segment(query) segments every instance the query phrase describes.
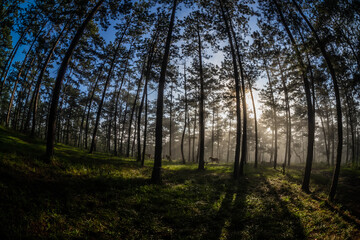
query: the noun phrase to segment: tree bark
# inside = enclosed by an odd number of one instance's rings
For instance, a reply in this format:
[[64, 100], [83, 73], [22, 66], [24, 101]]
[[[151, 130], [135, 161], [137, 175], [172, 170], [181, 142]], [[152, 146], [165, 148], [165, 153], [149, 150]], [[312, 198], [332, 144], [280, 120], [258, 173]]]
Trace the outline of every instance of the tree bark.
[[241, 123], [240, 102], [240, 82], [236, 58], [235, 50], [233, 45], [232, 34], [231, 34], [229, 25], [228, 20], [226, 16], [222, 1], [223, 0], [219, 0], [220, 5], [221, 9], [222, 18], [223, 18], [225, 24], [231, 51], [233, 65], [234, 71], [235, 86], [236, 98], [236, 113], [237, 119], [236, 140], [235, 157], [234, 166], [234, 170], [233, 175], [234, 179], [237, 179], [239, 175], [239, 165], [240, 155], [241, 133]]
[[204, 97], [205, 99], [204, 90], [204, 79], [203, 75], [202, 56], [202, 44], [199, 29], [197, 29], [198, 45], [199, 70], [200, 86], [200, 90], [199, 117], [199, 161], [198, 170], [204, 170], [205, 163], [204, 160], [205, 130], [205, 121], [204, 116], [205, 118], [204, 107]]
[[[42, 81], [43, 76], [54, 52], [62, 36], [68, 25], [69, 24], [66, 24], [60, 33], [49, 53], [46, 59], [38, 77], [35, 88], [33, 93], [33, 97], [32, 97], [34, 105], [33, 108], [33, 113], [32, 126], [30, 136], [33, 137], [34, 137], [35, 132], [36, 118], [38, 104], [40, 88]], [[30, 108], [29, 111], [30, 112], [31, 111]]]
[[173, 29], [174, 25], [176, 8], [177, 4], [177, 0], [174, 0], [173, 3], [172, 12], [170, 20], [168, 32], [165, 45], [165, 50], [161, 67], [160, 77], [159, 81], [158, 92], [157, 104], [156, 119], [155, 145], [155, 151], [154, 164], [151, 181], [153, 183], [161, 183], [161, 171], [162, 157], [162, 133], [163, 111], [163, 100], [165, 80], [167, 66], [170, 53], [170, 48]]
[[309, 187], [311, 171], [313, 158], [314, 135], [314, 131], [315, 127], [313, 123], [314, 123], [314, 116], [312, 103], [311, 98], [311, 93], [309, 83], [306, 74], [306, 67], [302, 58], [301, 54], [299, 50], [296, 42], [288, 26], [284, 17], [280, 6], [276, 0], [272, 0], [275, 5], [281, 21], [286, 31], [288, 36], [291, 40], [292, 46], [295, 51], [299, 66], [302, 74], [302, 78], [304, 83], [304, 87], [306, 98], [307, 105], [308, 125], [308, 144], [305, 170], [304, 177], [302, 185], [302, 190], [305, 192], [310, 192]]
[[94, 128], [92, 141], [89, 152], [90, 154], [93, 153], [95, 147], [97, 131], [101, 115], [103, 103], [104, 101], [108, 85], [109, 85], [113, 70], [115, 66], [115, 62], [117, 58], [118, 52], [120, 48], [122, 41], [122, 39], [120, 39], [115, 50], [113, 58], [111, 62], [110, 67], [108, 72], [106, 81], [104, 87], [101, 100], [99, 104], [97, 114]]
[[52, 98], [50, 110], [49, 115], [47, 137], [46, 153], [46, 157], [45, 161], [50, 163], [54, 155], [54, 145], [56, 126], [56, 115], [60, 92], [62, 83], [69, 63], [74, 50], [80, 39], [85, 29], [88, 24], [100, 7], [105, 0], [99, 0], [98, 2], [81, 25], [77, 31], [65, 55], [61, 65], [59, 69], [54, 88]]
[[[186, 72], [186, 67], [184, 63], [184, 97], [185, 105], [184, 122], [184, 128], [182, 134], [181, 143], [181, 147], [182, 163], [185, 164], [186, 162], [186, 160], [184, 154], [184, 142], [185, 134], [187, 126], [188, 116], [188, 111], [187, 94], [187, 89]], [[190, 152], [190, 147], [189, 150]]]
[[299, 6], [295, 0], [292, 0], [296, 8], [307, 24], [315, 38], [319, 48], [324, 58], [331, 76], [334, 87], [335, 96], [336, 102], [336, 109], [338, 132], [338, 143], [337, 148], [336, 167], [335, 167], [331, 186], [329, 196], [329, 200], [332, 201], [335, 196], [338, 183], [338, 180], [340, 172], [341, 159], [343, 143], [343, 137], [342, 114], [340, 93], [335, 71], [327, 52], [326, 47], [323, 41], [319, 37], [317, 32], [304, 14]]

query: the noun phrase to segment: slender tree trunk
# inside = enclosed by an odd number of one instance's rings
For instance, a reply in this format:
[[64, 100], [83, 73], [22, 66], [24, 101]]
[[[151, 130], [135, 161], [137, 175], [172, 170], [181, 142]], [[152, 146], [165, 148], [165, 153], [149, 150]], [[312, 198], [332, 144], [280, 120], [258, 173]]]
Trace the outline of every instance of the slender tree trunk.
[[120, 151], [120, 155], [124, 154], [123, 153], [123, 142], [125, 130], [125, 126], [126, 118], [128, 110], [128, 102], [129, 94], [126, 101], [125, 111], [124, 112], [124, 116], [122, 124], [122, 128], [120, 141], [120, 145], [119, 147]]
[[274, 156], [274, 169], [276, 169], [277, 163], [278, 144], [278, 138], [277, 119], [277, 109], [275, 100], [274, 95], [274, 91], [272, 86], [272, 82], [267, 64], [265, 59], [262, 60], [264, 60], [264, 64], [268, 80], [271, 95], [272, 107], [273, 113], [274, 127], [275, 137]]
[[6, 126], [8, 126], [9, 122], [12, 105], [16, 88], [21, 76], [23, 70], [25, 66], [30, 53], [31, 53], [33, 47], [35, 43], [40, 35], [42, 31], [41, 29], [35, 37], [32, 43], [25, 56], [21, 66], [18, 72], [11, 96], [8, 107], [7, 115], [6, 120]]
[[290, 166], [291, 158], [291, 138], [292, 140], [291, 131], [291, 115], [289, 99], [289, 94], [288, 87], [286, 81], [286, 77], [285, 79], [284, 73], [279, 57], [277, 59], [280, 72], [281, 76], [281, 80], [284, 91], [285, 98], [286, 112], [286, 123], [287, 121], [286, 128], [286, 152], [284, 160], [284, 164]]
[[227, 154], [227, 158], [226, 162], [228, 163], [229, 162], [230, 150], [231, 133], [231, 126], [232, 114], [230, 114], [229, 130], [228, 139]]
[[249, 81], [249, 89], [251, 97], [253, 109], [254, 114], [255, 128], [255, 153], [254, 160], [255, 162], [254, 167], [257, 168], [258, 164], [258, 136], [257, 119], [256, 108], [251, 85]]
[[211, 136], [212, 134], [211, 139], [211, 157], [215, 156], [214, 155], [213, 153], [214, 149], [214, 142], [215, 140], [214, 135], [215, 137], [214, 130], [215, 114], [215, 106], [213, 106], [212, 113], [212, 127]]
[[[33, 97], [32, 98], [34, 102], [33, 110], [33, 114], [32, 125], [30, 136], [33, 137], [35, 133], [36, 118], [37, 112], [38, 102], [39, 98], [39, 94], [43, 76], [49, 63], [58, 44], [64, 32], [67, 28], [68, 24], [66, 24], [62, 30], [59, 35], [48, 54], [43, 66], [38, 77], [35, 88], [33, 93]], [[30, 108], [29, 111], [30, 112], [31, 111]]]
[[191, 133], [190, 118], [190, 113], [188, 109], [188, 116], [187, 120], [188, 124], [187, 123], [188, 127], [188, 160], [190, 163], [191, 159]]
[[307, 24], [315, 38], [318, 45], [324, 58], [331, 76], [334, 87], [335, 96], [336, 100], [336, 107], [338, 131], [338, 144], [337, 149], [336, 166], [334, 171], [332, 183], [329, 195], [329, 200], [332, 201], [335, 196], [338, 183], [338, 180], [340, 172], [341, 159], [343, 143], [343, 137], [342, 114], [340, 94], [337, 80], [335, 71], [333, 65], [327, 52], [326, 53], [326, 48], [325, 44], [319, 37], [316, 30], [315, 30], [310, 22], [307, 18], [303, 13], [301, 9], [295, 0], [293, 0], [294, 5]]
[[[137, 122], [135, 121], [134, 129], [135, 129], [132, 143], [131, 148], [131, 157], [134, 157], [135, 139], [136, 141], [137, 131]], [[138, 112], [138, 108], [136, 105], [135, 116], [137, 116]]]
[[[25, 73], [24, 79], [21, 85], [21, 89], [17, 95], [16, 108], [13, 120], [13, 128], [16, 130], [19, 122], [20, 114], [22, 108], [23, 108], [22, 104], [20, 104], [22, 101], [23, 95], [25, 95], [26, 89], [25, 84], [32, 84], [32, 80], [31, 83], [27, 83], [27, 81], [28, 75], [32, 68], [36, 57], [34, 56], [31, 61]], [[26, 102], [24, 105], [26, 106]]]
[[173, 87], [171, 84], [170, 89], [171, 89], [170, 94], [170, 104], [169, 108], [170, 106], [169, 117], [169, 136], [170, 134], [169, 143], [169, 151], [170, 163], [172, 160], [172, 113], [173, 91]]
[[197, 115], [197, 111], [195, 106], [194, 122], [193, 131], [193, 137], [192, 152], [192, 162], [196, 162], [195, 155], [195, 147], [196, 131]]
[[205, 124], [204, 101], [205, 97], [204, 92], [204, 79], [203, 75], [202, 56], [202, 43], [200, 35], [199, 29], [197, 30], [198, 44], [199, 69], [200, 87], [200, 93], [199, 114], [199, 161], [198, 170], [204, 170], [204, 164], [205, 166], [204, 158], [204, 154], [205, 148], [204, 150], [205, 144]]
[[49, 115], [49, 119], [47, 135], [46, 156], [46, 162], [50, 162], [53, 157], [54, 153], [54, 145], [56, 125], [56, 115], [60, 92], [62, 83], [69, 63], [74, 50], [78, 43], [86, 27], [100, 7], [105, 0], [99, 0], [98, 2], [81, 25], [77, 31], [65, 55], [61, 65], [59, 69], [54, 88], [52, 98], [50, 110]]
[[141, 70], [141, 75], [138, 81], [136, 94], [135, 97], [131, 110], [130, 119], [129, 118], [128, 135], [127, 144], [126, 157], [128, 157], [130, 156], [130, 152], [131, 134], [132, 124], [136, 107], [137, 100], [141, 89], [141, 84], [143, 76], [143, 70]]
[[244, 176], [244, 171], [243, 169], [246, 162], [247, 152], [247, 108], [245, 90], [245, 82], [244, 71], [243, 69], [240, 51], [234, 29], [232, 25], [232, 21], [230, 19], [230, 28], [233, 35], [236, 49], [238, 62], [240, 71], [242, 96], [241, 94], [242, 99], [243, 109], [243, 131], [242, 138], [241, 157], [239, 171], [240, 176]]
[[305, 192], [310, 192], [309, 187], [311, 171], [313, 158], [314, 134], [314, 128], [315, 130], [314, 121], [314, 116], [312, 103], [311, 98], [311, 93], [309, 83], [306, 74], [306, 67], [296, 42], [288, 26], [284, 17], [280, 6], [276, 0], [272, 0], [275, 5], [281, 21], [291, 41], [294, 50], [296, 54], [302, 75], [303, 80], [304, 84], [304, 88], [305, 92], [307, 105], [308, 125], [308, 141], [307, 156], [305, 169], [304, 178], [302, 186], [302, 190]]
[[147, 134], [147, 130], [148, 112], [148, 95], [147, 95], [148, 90], [147, 83], [145, 87], [144, 86], [145, 92], [144, 91], [145, 97], [145, 103], [144, 124], [143, 142], [143, 146], [142, 159], [141, 164], [142, 168], [144, 166], [146, 150]]
[[104, 63], [100, 68], [99, 75], [98, 75], [93, 88], [91, 92], [91, 94], [88, 107], [87, 110], [86, 122], [85, 129], [85, 149], [88, 149], [88, 140], [89, 124], [90, 114], [91, 108], [95, 94], [96, 88], [97, 90], [98, 83], [101, 77], [103, 71]]
[[125, 78], [126, 72], [127, 74], [128, 64], [128, 58], [126, 64], [126, 65], [123, 73], [120, 86], [117, 93], [115, 105], [114, 123], [114, 155], [116, 156], [118, 155], [117, 142], [118, 141], [117, 136], [117, 118], [118, 112], [117, 112], [119, 100], [120, 98], [120, 93], [122, 89]]
[[237, 179], [239, 175], [239, 166], [240, 155], [241, 133], [241, 122], [240, 101], [240, 82], [238, 69], [236, 59], [236, 55], [235, 50], [233, 44], [232, 35], [230, 29], [228, 20], [225, 13], [223, 5], [222, 0], [219, 0], [222, 16], [223, 19], [225, 24], [231, 51], [232, 58], [234, 71], [235, 86], [236, 98], [236, 113], [237, 119], [236, 140], [235, 156], [233, 178]]
[[97, 131], [101, 115], [103, 103], [105, 98], [108, 85], [109, 85], [116, 59], [117, 59], [118, 52], [120, 48], [122, 41], [119, 41], [117, 46], [112, 60], [110, 66], [107, 76], [107, 78], [104, 87], [101, 100], [99, 104], [97, 114], [94, 128], [92, 141], [89, 152], [90, 154], [93, 153], [95, 147]]
[[154, 165], [152, 173], [152, 177], [151, 179], [152, 183], [161, 183], [161, 171], [162, 157], [161, 159], [162, 151], [162, 133], [163, 111], [163, 100], [165, 80], [167, 66], [170, 53], [170, 48], [173, 29], [175, 19], [175, 15], [177, 3], [177, 0], [174, 0], [173, 3], [172, 12], [170, 20], [169, 28], [166, 40], [165, 46], [165, 50], [161, 67], [160, 77], [159, 82], [158, 91], [157, 106], [156, 119], [155, 142], [155, 150]]
[[[187, 89], [186, 72], [186, 67], [184, 63], [184, 92], [185, 94], [184, 99], [185, 103], [184, 120], [184, 127], [181, 140], [181, 147], [182, 163], [185, 164], [186, 162], [184, 154], [184, 142], [185, 134], [187, 126], [188, 116], [188, 111], [187, 94]], [[189, 146], [189, 153], [190, 151], [190, 144]]]

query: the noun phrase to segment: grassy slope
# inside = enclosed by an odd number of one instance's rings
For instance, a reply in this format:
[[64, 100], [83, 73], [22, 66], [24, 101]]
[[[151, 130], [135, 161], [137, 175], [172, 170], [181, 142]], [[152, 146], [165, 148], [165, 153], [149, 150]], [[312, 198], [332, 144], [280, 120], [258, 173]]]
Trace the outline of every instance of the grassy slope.
[[[228, 165], [208, 165], [206, 171], [198, 172], [195, 165], [183, 165], [164, 162], [164, 185], [149, 185], [148, 180], [151, 174], [151, 161], [146, 162], [146, 167], [141, 168], [131, 159], [122, 159], [99, 153], [92, 155], [78, 149], [59, 144], [56, 148], [57, 160], [53, 166], [45, 165], [39, 160], [45, 149], [44, 143], [29, 139], [23, 135], [0, 128], [0, 239], [176, 239], [327, 239], [360, 239], [359, 220], [338, 203], [331, 206], [323, 200], [326, 196], [323, 192], [329, 181], [329, 170], [314, 170], [312, 185], [315, 193], [311, 195], [303, 194], [300, 190], [301, 171], [292, 168], [285, 176], [269, 167], [261, 166], [257, 171], [247, 165], [247, 176], [236, 183], [230, 179], [232, 168]], [[345, 169], [342, 173], [339, 198], [341, 202], [354, 209], [358, 209], [357, 190], [353, 183], [359, 180], [359, 171]]]

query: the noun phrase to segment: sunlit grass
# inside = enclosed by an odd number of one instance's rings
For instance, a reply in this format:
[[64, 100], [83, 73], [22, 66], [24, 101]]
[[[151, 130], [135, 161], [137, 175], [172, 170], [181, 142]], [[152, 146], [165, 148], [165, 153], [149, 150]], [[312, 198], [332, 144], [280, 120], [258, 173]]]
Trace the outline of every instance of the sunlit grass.
[[[119, 158], [106, 153], [87, 154], [87, 151], [60, 144], [56, 144], [56, 156], [53, 166], [41, 162], [41, 156], [45, 151], [44, 142], [30, 139], [23, 135], [0, 128], [0, 164], [0, 236], [11, 239], [25, 238], [36, 239], [268, 239], [332, 239], [355, 239], [360, 236], [356, 218], [339, 203], [330, 206], [326, 201], [326, 193], [329, 180], [329, 168], [315, 169], [312, 178], [312, 188], [316, 193], [309, 195], [302, 193], [300, 186], [302, 175], [300, 168], [294, 167], [284, 175], [270, 167], [261, 166], [256, 170], [250, 165], [245, 166], [245, 176], [238, 181], [232, 180], [232, 164], [224, 165], [208, 164], [205, 171], [198, 171], [196, 163], [163, 162], [163, 185], [151, 185], [149, 181], [153, 163], [151, 159], [145, 161], [145, 167], [141, 167], [133, 158]], [[338, 199], [343, 199], [351, 193], [351, 186], [346, 182], [348, 178], [342, 178], [339, 185], [344, 187]], [[345, 169], [341, 172], [353, 179], [359, 176], [357, 170]]]

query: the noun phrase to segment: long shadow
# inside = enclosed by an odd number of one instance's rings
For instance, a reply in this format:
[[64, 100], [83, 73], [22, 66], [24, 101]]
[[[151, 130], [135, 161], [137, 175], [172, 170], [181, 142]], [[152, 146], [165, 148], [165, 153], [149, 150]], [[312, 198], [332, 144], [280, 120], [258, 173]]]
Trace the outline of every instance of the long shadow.
[[304, 231], [299, 218], [290, 212], [285, 203], [279, 196], [276, 190], [271, 185], [265, 177], [262, 176], [257, 179], [256, 184], [248, 185], [247, 190], [238, 192], [237, 199], [235, 203], [231, 225], [229, 229], [229, 239], [305, 239]]
[[220, 239], [223, 234], [226, 234], [228, 221], [232, 218], [231, 217], [233, 213], [233, 207], [234, 195], [237, 191], [236, 190], [236, 184], [238, 183], [234, 183], [234, 186], [229, 186], [221, 203], [221, 205], [218, 211], [215, 215], [212, 216], [212, 220], [208, 225], [208, 230], [204, 236], [201, 238], [205, 240], [210, 239]]

